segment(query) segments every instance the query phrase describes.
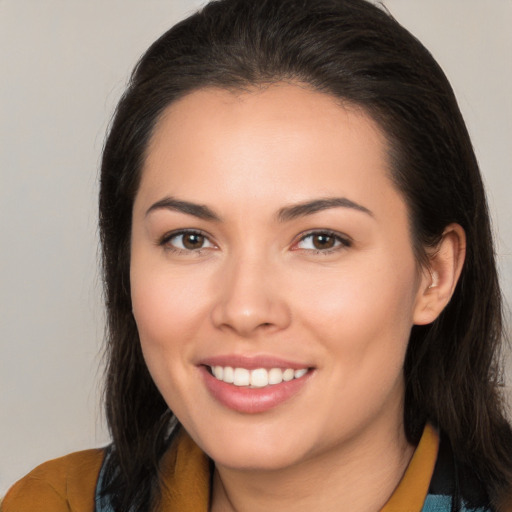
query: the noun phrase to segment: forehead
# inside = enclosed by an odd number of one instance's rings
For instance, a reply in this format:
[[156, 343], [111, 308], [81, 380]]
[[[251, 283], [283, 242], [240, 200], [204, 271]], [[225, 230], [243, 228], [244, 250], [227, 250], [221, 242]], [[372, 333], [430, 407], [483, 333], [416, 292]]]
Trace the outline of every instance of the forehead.
[[333, 141], [343, 125], [349, 125], [354, 133], [364, 127], [367, 136], [371, 132], [372, 139], [366, 141], [380, 146], [385, 154], [385, 137], [378, 126], [362, 107], [325, 93], [319, 92], [306, 85], [282, 82], [269, 85], [241, 90], [229, 90], [211, 87], [201, 88], [190, 93], [169, 105], [157, 121], [148, 149], [148, 155], [158, 144], [171, 142], [167, 137], [172, 134], [173, 138], [190, 137], [192, 133], [199, 138], [207, 130], [216, 130], [218, 138], [236, 130], [251, 131], [253, 136], [262, 128], [274, 136], [279, 134], [279, 140], [285, 139], [290, 140], [296, 135], [304, 135], [305, 131], [310, 138], [317, 136], [323, 137], [326, 142]]
[[390, 177], [386, 140], [376, 122], [360, 108], [348, 103], [343, 103], [329, 95], [293, 84], [280, 83], [266, 87], [242, 92], [211, 88], [200, 89], [189, 94], [169, 106], [158, 121], [149, 144], [139, 193], [156, 201], [163, 192], [171, 195], [194, 194], [195, 201], [210, 202], [214, 199], [241, 197], [268, 202], [298, 201], [307, 200], [311, 196], [351, 195], [351, 199], [360, 202], [371, 192], [381, 202], [399, 196]]

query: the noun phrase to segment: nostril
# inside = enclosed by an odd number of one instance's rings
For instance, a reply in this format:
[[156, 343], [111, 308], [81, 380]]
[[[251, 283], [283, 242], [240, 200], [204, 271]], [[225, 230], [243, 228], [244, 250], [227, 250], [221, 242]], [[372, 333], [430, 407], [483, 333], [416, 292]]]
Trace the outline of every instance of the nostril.
[[282, 297], [271, 295], [267, 293], [253, 293], [254, 290], [248, 292], [243, 286], [238, 289], [230, 291], [229, 289], [218, 298], [213, 305], [210, 313], [212, 322], [216, 328], [229, 329], [244, 337], [254, 336], [258, 331], [268, 333], [288, 327], [291, 316], [286, 303]]

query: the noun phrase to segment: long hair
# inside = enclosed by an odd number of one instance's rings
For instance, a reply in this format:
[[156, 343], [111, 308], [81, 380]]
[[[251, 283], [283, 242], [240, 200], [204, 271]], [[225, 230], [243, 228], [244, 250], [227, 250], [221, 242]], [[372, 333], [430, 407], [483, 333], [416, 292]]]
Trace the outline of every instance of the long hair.
[[170, 443], [170, 426], [177, 422], [152, 381], [142, 355], [131, 305], [129, 275], [132, 208], [153, 127], [168, 105], [196, 89], [209, 86], [235, 90], [282, 81], [300, 83], [361, 107], [377, 122], [386, 137], [394, 181], [407, 203], [416, 256], [424, 260], [426, 247], [435, 246], [449, 222], [461, 224], [467, 235], [467, 258], [451, 302], [433, 324], [412, 328], [405, 364], [405, 429], [409, 442], [417, 442], [425, 421], [432, 421], [447, 435], [457, 458], [474, 469], [496, 505], [508, 495], [512, 478], [512, 431], [505, 417], [501, 394], [502, 378], [498, 357], [502, 338], [502, 310], [487, 203], [475, 155], [452, 89], [440, 67], [421, 43], [384, 11], [364, 0], [222, 0], [213, 2], [169, 30], [148, 49], [135, 68], [128, 87], [117, 108], [103, 151], [99, 208], [107, 320], [106, 414], [114, 445], [106, 473], [113, 504], [118, 512], [146, 508], [158, 497], [158, 461]]

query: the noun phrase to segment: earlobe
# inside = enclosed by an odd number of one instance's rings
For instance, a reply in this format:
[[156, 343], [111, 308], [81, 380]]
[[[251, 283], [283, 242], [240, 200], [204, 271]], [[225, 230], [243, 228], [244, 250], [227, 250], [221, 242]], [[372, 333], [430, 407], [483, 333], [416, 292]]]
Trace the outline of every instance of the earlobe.
[[466, 238], [464, 229], [458, 224], [450, 224], [445, 229], [438, 245], [428, 254], [428, 267], [424, 268], [417, 295], [413, 321], [417, 325], [425, 325], [434, 321], [440, 314], [449, 302], [453, 294], [463, 267], [466, 249]]

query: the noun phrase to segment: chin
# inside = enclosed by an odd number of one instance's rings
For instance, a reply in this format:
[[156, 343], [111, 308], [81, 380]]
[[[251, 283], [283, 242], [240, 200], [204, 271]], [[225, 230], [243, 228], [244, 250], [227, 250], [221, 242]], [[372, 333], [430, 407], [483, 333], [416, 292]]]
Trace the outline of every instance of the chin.
[[214, 456], [212, 458], [217, 466], [220, 466], [234, 470], [243, 471], [254, 471], [269, 472], [282, 470], [292, 466], [299, 462], [300, 457], [297, 452], [285, 453], [272, 450], [268, 450], [260, 446], [253, 449], [238, 450], [240, 449], [221, 450], [218, 454], [218, 457]]
[[261, 423], [259, 428], [246, 428], [242, 427], [236, 432], [231, 429], [222, 429], [218, 433], [212, 428], [207, 435], [201, 437], [202, 441], [199, 445], [217, 465], [232, 469], [243, 470], [270, 471], [282, 469], [293, 465], [305, 457], [306, 442], [303, 435], [292, 436], [283, 434], [281, 428], [278, 433], [269, 431], [269, 427]]

